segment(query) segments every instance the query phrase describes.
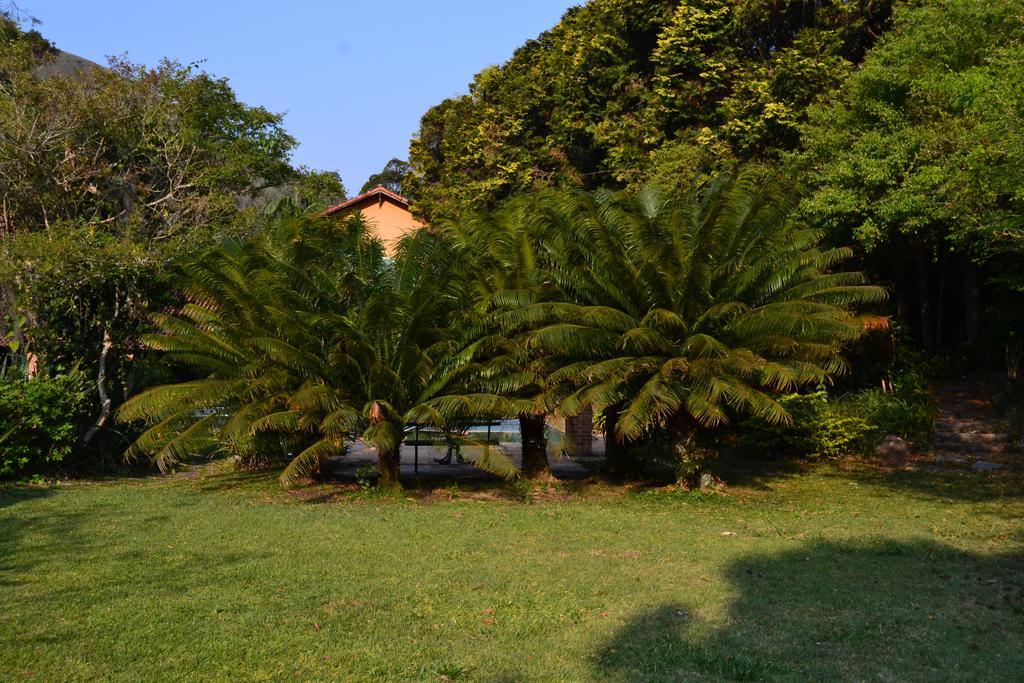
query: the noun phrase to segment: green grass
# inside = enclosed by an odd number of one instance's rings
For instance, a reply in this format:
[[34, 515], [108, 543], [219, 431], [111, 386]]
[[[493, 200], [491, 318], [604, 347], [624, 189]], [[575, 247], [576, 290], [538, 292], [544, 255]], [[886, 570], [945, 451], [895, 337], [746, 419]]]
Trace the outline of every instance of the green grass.
[[826, 465], [765, 478], [735, 472], [727, 495], [654, 491], [620, 494], [600, 486], [527, 492], [520, 486], [497, 492], [447, 490], [395, 499], [323, 488], [282, 494], [268, 475], [205, 475], [194, 479], [113, 481], [53, 488], [0, 488], [0, 680], [66, 680], [281, 679], [318, 680], [1013, 680], [1024, 671], [1024, 505], [1019, 480], [1008, 475], [897, 473]]

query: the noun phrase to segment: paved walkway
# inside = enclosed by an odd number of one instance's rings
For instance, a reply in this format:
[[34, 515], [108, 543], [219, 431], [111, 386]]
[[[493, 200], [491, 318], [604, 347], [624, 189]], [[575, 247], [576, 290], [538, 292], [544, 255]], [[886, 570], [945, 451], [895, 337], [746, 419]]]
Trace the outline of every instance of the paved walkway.
[[[467, 459], [466, 464], [459, 464], [454, 457], [449, 465], [435, 462], [446, 455], [447, 449], [442, 447], [403, 445], [401, 449], [401, 475], [403, 479], [421, 478], [430, 479], [481, 480], [496, 476], [477, 468], [469, 462], [480, 449], [463, 446], [463, 452]], [[591, 457], [581, 458], [565, 456], [559, 457], [549, 445], [549, 465], [554, 475], [561, 479], [579, 479], [600, 471], [603, 465], [604, 440], [595, 435]], [[377, 465], [377, 451], [361, 441], [354, 444], [346, 456], [335, 459], [331, 469], [341, 479], [355, 479], [360, 468], [369, 466], [375, 469]], [[501, 442], [496, 447], [518, 467], [522, 464], [521, 444], [517, 442]]]
[[999, 469], [1012, 463], [1016, 458], [995, 400], [1005, 388], [1005, 379], [998, 377], [973, 377], [962, 380], [946, 382], [936, 387], [934, 393], [937, 404], [937, 412], [933, 433], [934, 460], [941, 465], [966, 467], [978, 471], [985, 471]]

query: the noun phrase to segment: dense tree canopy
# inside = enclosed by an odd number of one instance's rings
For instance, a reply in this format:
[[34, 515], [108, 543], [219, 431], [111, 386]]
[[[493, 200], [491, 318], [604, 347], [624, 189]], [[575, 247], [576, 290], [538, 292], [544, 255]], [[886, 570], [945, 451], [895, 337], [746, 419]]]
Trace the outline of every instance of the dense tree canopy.
[[[936, 0], [899, 6], [894, 27], [869, 54], [831, 104], [813, 110], [806, 129], [805, 150], [794, 160], [794, 174], [803, 178], [813, 191], [804, 205], [807, 220], [828, 230], [838, 240], [860, 244], [883, 275], [901, 285], [914, 323], [927, 347], [940, 349], [947, 338], [954, 342], [977, 340], [979, 320], [979, 277], [973, 264], [980, 264], [987, 281], [1019, 289], [1024, 252], [1024, 73], [1024, 4], [1018, 0], [991, 3], [966, 0]], [[1017, 314], [1006, 310], [998, 316]]]
[[979, 260], [1007, 253], [1024, 254], [1024, 131], [1021, 124], [1024, 107], [1024, 2], [979, 3], [968, 0], [946, 0], [898, 9], [895, 28], [878, 45], [831, 105], [814, 111], [807, 131], [805, 160], [811, 165], [808, 181], [817, 191], [805, 206], [813, 218], [832, 231], [855, 240], [872, 249], [900, 238], [932, 244], [946, 243], [966, 250]]
[[402, 160], [392, 157], [381, 171], [370, 176], [361, 188], [360, 192], [364, 193], [376, 187], [382, 186], [400, 195], [404, 195], [404, 185], [405, 179], [410, 171], [410, 167], [408, 163]]
[[[190, 67], [167, 62], [152, 70], [115, 60], [109, 69], [96, 68], [76, 76], [36, 77], [32, 69], [10, 70], [0, 102], [0, 229], [5, 233], [41, 230], [60, 222], [79, 222], [106, 231], [169, 241], [186, 232], [213, 231], [231, 221], [235, 210], [235, 196], [268, 184], [278, 184], [295, 176], [286, 156], [295, 143], [281, 128], [279, 116], [239, 102], [225, 80], [211, 77]], [[10, 60], [17, 51], [17, 42], [2, 55]]]
[[662, 183], [686, 183], [696, 172], [705, 173], [744, 159], [773, 159], [797, 144], [799, 126], [813, 100], [838, 86], [888, 24], [891, 1], [834, 2], [827, 0], [596, 0], [569, 11], [558, 25], [522, 46], [507, 63], [480, 71], [466, 95], [444, 101], [426, 113], [409, 152], [413, 172], [406, 187], [420, 212], [431, 218], [491, 205], [515, 191], [540, 185], [619, 186], [655, 177]]
[[11, 17], [0, 15], [0, 343], [12, 337], [19, 354], [37, 356], [41, 371], [57, 371], [77, 365], [98, 375], [98, 391], [108, 415], [110, 400], [136, 388], [137, 338], [149, 309], [164, 306], [172, 292], [161, 281], [174, 262], [233, 235], [260, 228], [263, 204], [282, 195], [299, 206], [325, 204], [345, 195], [338, 175], [293, 168], [288, 157], [296, 141], [282, 129], [280, 115], [239, 101], [226, 79], [213, 77], [195, 66], [165, 61], [152, 69], [114, 58], [106, 69], [89, 63], [75, 72], [48, 68], [58, 53], [35, 32], [25, 32]]

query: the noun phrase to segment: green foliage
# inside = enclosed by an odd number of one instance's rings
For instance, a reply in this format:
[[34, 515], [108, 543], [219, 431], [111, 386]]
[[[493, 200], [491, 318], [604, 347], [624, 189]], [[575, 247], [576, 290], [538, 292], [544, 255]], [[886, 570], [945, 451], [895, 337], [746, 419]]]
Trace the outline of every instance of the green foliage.
[[24, 321], [14, 341], [22, 358], [37, 356], [43, 371], [57, 372], [76, 365], [93, 375], [104, 358], [107, 379], [102, 388], [115, 405], [143, 384], [152, 366], [138, 344], [148, 310], [166, 307], [174, 296], [167, 279], [173, 263], [261, 225], [259, 213], [270, 189], [288, 185], [301, 209], [330, 202], [345, 195], [338, 175], [292, 168], [288, 159], [296, 141], [283, 130], [281, 115], [240, 102], [226, 80], [209, 75], [198, 67], [165, 60], [152, 69], [113, 58], [107, 68], [92, 66], [70, 75], [48, 67], [55, 50], [17, 24], [27, 19], [14, 9], [0, 16], [0, 313]]
[[60, 225], [49, 231], [25, 233], [0, 242], [0, 282], [9, 283], [12, 307], [25, 322], [21, 327], [25, 350], [39, 355], [46, 366], [53, 368], [69, 367], [82, 360], [90, 364], [97, 361], [104, 329], [118, 339], [132, 336], [142, 322], [153, 297], [160, 301], [156, 280], [162, 267], [143, 245], [84, 227]]
[[856, 414], [843, 409], [848, 406], [830, 401], [824, 389], [808, 394], [787, 394], [777, 399], [791, 417], [790, 423], [772, 425], [763, 421], [750, 421], [745, 424], [741, 436], [741, 443], [747, 451], [815, 458], [833, 457], [861, 450], [867, 442], [866, 436], [875, 430], [875, 426]]
[[656, 428], [666, 428], [685, 438], [697, 427], [713, 427], [729, 422], [731, 412], [752, 414], [775, 423], [787, 420], [786, 409], [775, 400], [774, 393], [821, 382], [844, 369], [843, 345], [861, 336], [869, 319], [853, 313], [854, 304], [882, 300], [884, 291], [866, 284], [859, 273], [835, 271], [833, 267], [849, 256], [849, 250], [819, 248], [821, 233], [801, 228], [790, 220], [794, 199], [782, 191], [761, 188], [748, 176], [722, 179], [704, 192], [676, 195], [650, 188], [637, 194], [558, 193], [544, 203], [535, 224], [544, 239], [545, 265], [559, 291], [547, 300], [523, 306], [516, 300], [499, 314], [504, 326], [522, 331], [532, 352], [545, 360], [548, 390], [569, 415], [588, 404], [615, 412], [614, 437], [619, 440], [638, 440]]
[[616, 187], [654, 179], [665, 187], [693, 179], [695, 171], [711, 174], [745, 159], [776, 160], [782, 151], [794, 149], [810, 103], [836, 90], [888, 23], [891, 0], [869, 3], [744, 0], [596, 0], [568, 11], [556, 26], [523, 45], [507, 63], [480, 71], [464, 96], [446, 100], [427, 112], [409, 151], [412, 171], [406, 187], [418, 210], [432, 220], [489, 207], [517, 191], [544, 186]]
[[346, 190], [339, 174], [333, 171], [315, 171], [301, 166], [297, 171], [299, 175], [298, 179], [293, 182], [298, 206], [310, 210], [321, 210], [346, 199]]
[[0, 232], [41, 230], [62, 221], [87, 223], [91, 228], [133, 240], [190, 241], [202, 232], [230, 224], [237, 212], [236, 199], [262, 185], [277, 184], [296, 176], [287, 159], [295, 141], [281, 129], [281, 117], [258, 107], [250, 107], [238, 101], [225, 79], [217, 79], [191, 66], [165, 61], [153, 70], [115, 59], [105, 68], [69, 76], [36, 77], [34, 71], [45, 59], [21, 63], [8, 45], [0, 44], [0, 69], [11, 74], [0, 96]]
[[47, 472], [70, 455], [77, 439], [77, 429], [82, 413], [85, 394], [85, 379], [81, 373], [74, 372], [55, 377], [38, 377], [28, 381], [20, 379], [0, 379], [0, 478], [9, 479]]
[[[488, 370], [475, 377], [476, 388], [522, 401], [518, 439], [522, 441], [522, 475], [532, 478], [549, 472], [544, 416], [552, 406], [546, 405], [543, 393], [543, 367], [538, 367], [523, 340], [504, 334], [500, 326], [493, 323], [493, 311], [504, 306], [540, 301], [551, 286], [541, 265], [539, 237], [526, 227], [530, 219], [528, 209], [529, 200], [509, 203], [500, 210], [475, 214], [455, 223], [441, 221], [439, 226], [444, 236], [453, 246], [456, 266], [475, 305], [466, 315], [471, 343], [460, 355], [477, 360], [485, 357]], [[525, 407], [532, 400], [533, 407]]]
[[933, 426], [934, 407], [928, 391], [925, 376], [914, 363], [896, 370], [887, 382], [887, 389], [872, 387], [831, 395], [823, 389], [807, 394], [791, 394], [780, 397], [779, 401], [793, 418], [789, 424], [773, 425], [753, 420], [744, 422], [740, 430], [740, 442], [746, 451], [816, 458], [858, 453], [872, 453], [886, 435], [896, 435], [908, 440], [920, 441], [927, 438]]
[[842, 414], [854, 416], [871, 427], [864, 435], [863, 442], [865, 448], [874, 448], [887, 435], [895, 435], [908, 439], [919, 439], [926, 436], [933, 426], [934, 408], [924, 393], [900, 392], [893, 394], [873, 388], [842, 397], [839, 402], [839, 410]]
[[1024, 6], [1019, 0], [983, 4], [969, 0], [937, 0], [925, 3], [908, 3], [895, 12], [895, 28], [883, 38], [832, 104], [815, 111], [808, 126], [804, 160], [815, 191], [804, 207], [812, 219], [837, 234], [852, 237], [873, 250], [917, 240], [929, 245], [948, 244], [962, 248], [982, 259], [1006, 252], [1021, 253], [1024, 239], [1019, 220], [1022, 202], [1024, 137], [1018, 104], [1024, 97], [1024, 27], [1019, 20]]
[[[28, 30], [23, 28], [23, 24], [33, 26], [39, 22], [12, 3], [8, 3], [0, 9], [0, 45], [5, 45], [17, 49], [23, 49], [28, 56], [38, 59], [47, 57], [53, 54], [56, 50], [52, 43], [44, 38], [34, 27]], [[4, 80], [4, 72], [0, 71], [0, 81]]]
[[407, 176], [411, 171], [411, 166], [406, 162], [396, 158], [391, 158], [381, 171], [370, 176], [361, 188], [360, 193], [364, 193], [379, 186], [382, 186], [400, 195], [403, 195], [403, 185]]
[[662, 473], [670, 472], [674, 483], [691, 490], [706, 489], [716, 481], [708, 469], [718, 457], [718, 447], [709, 433], [695, 432], [680, 437], [664, 429], [656, 429], [648, 433], [641, 441], [631, 444], [628, 449], [628, 458], [624, 465], [621, 474], [630, 479], [640, 479], [647, 477], [661, 478]]
[[[280, 478], [287, 485], [318, 471], [328, 457], [344, 453], [346, 441], [359, 436], [378, 451], [382, 485], [398, 485], [398, 456], [409, 420], [444, 427], [449, 418], [492, 413], [507, 405], [496, 396], [473, 395], [463, 390], [455, 396], [445, 395], [454, 385], [460, 388], [461, 366], [441, 364], [455, 350], [452, 321], [462, 300], [447, 247], [426, 230], [403, 239], [393, 263], [385, 262], [380, 243], [369, 237], [366, 224], [357, 216], [345, 222], [302, 216], [282, 221], [250, 241], [230, 243], [185, 266], [183, 284], [189, 301], [173, 314], [156, 315], [157, 333], [145, 337], [148, 346], [193, 369], [199, 379], [156, 387], [131, 398], [119, 411], [122, 421], [144, 421], [149, 427], [130, 449], [129, 456], [148, 455], [163, 470], [213, 448], [222, 448], [248, 463], [282, 459], [288, 463]], [[493, 455], [477, 464], [510, 472], [507, 462]]]
[[[1024, 1], [978, 2], [971, 0], [934, 0], [900, 5], [894, 16], [894, 28], [869, 52], [862, 65], [827, 105], [813, 109], [804, 133], [804, 148], [787, 172], [804, 177], [811, 191], [802, 209], [808, 221], [825, 229], [839, 241], [860, 243], [881, 277], [898, 283], [907, 311], [913, 311], [916, 336], [930, 352], [962, 343], [973, 346], [983, 332], [992, 342], [1005, 335], [1005, 322], [1020, 328], [1019, 300], [1024, 262], [1024, 232], [1020, 219], [1024, 206], [1024, 133], [1020, 103], [1024, 100]], [[982, 315], [981, 301], [990, 301], [988, 317]]]

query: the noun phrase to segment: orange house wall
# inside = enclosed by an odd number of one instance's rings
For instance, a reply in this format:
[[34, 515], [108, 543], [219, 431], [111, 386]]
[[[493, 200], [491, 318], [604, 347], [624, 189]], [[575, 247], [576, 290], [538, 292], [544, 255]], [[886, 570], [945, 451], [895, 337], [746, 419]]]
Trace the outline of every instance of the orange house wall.
[[356, 211], [360, 211], [374, 233], [384, 244], [385, 250], [389, 256], [393, 255], [397, 243], [402, 236], [413, 230], [423, 227], [423, 224], [413, 218], [411, 212], [404, 208], [386, 200], [381, 203], [375, 197], [370, 200], [348, 208], [341, 216], [347, 216], [352, 214]]

